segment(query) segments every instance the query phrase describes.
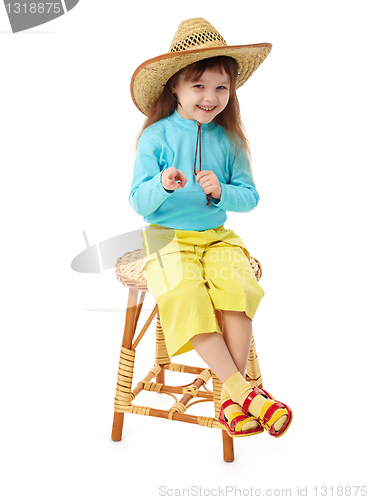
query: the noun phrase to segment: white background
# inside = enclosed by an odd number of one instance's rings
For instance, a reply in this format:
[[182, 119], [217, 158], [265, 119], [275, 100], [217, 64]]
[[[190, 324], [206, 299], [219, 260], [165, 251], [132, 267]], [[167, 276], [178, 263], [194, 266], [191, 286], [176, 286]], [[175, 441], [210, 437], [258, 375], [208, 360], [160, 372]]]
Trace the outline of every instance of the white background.
[[[291, 488], [294, 499], [301, 488], [308, 487], [308, 498], [315, 498], [313, 487], [366, 485], [364, 452], [367, 448], [368, 381], [367, 374], [368, 187], [368, 40], [365, 1], [272, 1], [133, 2], [82, 0], [71, 12], [45, 25], [12, 35], [4, 7], [0, 8], [1, 98], [0, 126], [2, 271], [1, 276], [1, 411], [2, 499], [122, 499], [133, 494], [160, 499], [159, 489], [237, 487], [241, 489]], [[110, 441], [117, 368], [127, 290], [115, 278], [113, 269], [97, 275], [72, 272], [70, 262], [86, 245], [81, 231], [86, 231], [90, 245], [141, 226], [142, 220], [127, 203], [134, 160], [134, 143], [144, 117], [131, 102], [129, 86], [132, 73], [141, 62], [166, 52], [180, 21], [193, 17], [206, 17], [231, 45], [267, 42], [274, 44], [271, 54], [239, 92], [243, 118], [250, 138], [255, 181], [261, 198], [258, 207], [249, 214], [229, 214], [226, 226], [236, 231], [263, 265], [262, 285], [266, 293], [253, 324], [265, 388], [294, 409], [294, 421], [288, 433], [279, 440], [265, 434], [235, 441], [235, 461], [228, 465], [222, 461], [221, 435], [218, 431], [166, 420], [127, 415], [121, 443]], [[143, 340], [138, 360], [138, 381], [153, 363], [153, 328]], [[202, 364], [191, 352], [184, 362]], [[140, 403], [155, 406], [155, 399]], [[211, 416], [212, 407], [203, 410]]]

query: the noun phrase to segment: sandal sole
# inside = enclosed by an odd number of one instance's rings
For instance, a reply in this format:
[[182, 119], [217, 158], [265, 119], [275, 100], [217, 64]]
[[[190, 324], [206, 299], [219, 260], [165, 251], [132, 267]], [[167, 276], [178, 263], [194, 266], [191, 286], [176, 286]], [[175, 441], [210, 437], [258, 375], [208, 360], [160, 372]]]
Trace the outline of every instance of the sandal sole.
[[218, 425], [221, 429], [226, 431], [229, 436], [233, 438], [244, 437], [250, 436], [262, 433], [265, 430], [261, 427], [257, 429], [251, 431], [253, 432], [245, 431], [246, 432], [240, 431], [231, 431], [227, 425], [228, 424], [224, 424], [219, 421], [218, 420]]
[[[273, 437], [279, 438], [285, 434], [289, 428], [291, 424], [293, 418], [293, 414], [292, 410], [288, 406], [281, 402], [276, 400], [271, 394], [263, 389], [258, 389], [260, 388], [255, 387], [255, 392], [260, 394], [268, 398], [266, 399], [272, 400], [281, 405], [287, 410], [288, 416], [287, 422], [284, 424], [285, 428], [282, 427], [281, 430], [275, 433], [271, 432], [271, 429], [262, 420], [257, 417], [260, 423], [267, 433]], [[252, 400], [255, 394], [249, 401], [245, 409], [245, 402], [241, 409], [246, 413]], [[249, 396], [252, 394], [251, 392]]]
[[272, 437], [279, 438], [283, 436], [286, 433], [290, 426], [292, 422], [293, 418], [293, 413], [291, 409], [289, 409], [290, 413], [290, 417], [284, 425], [285, 425], [285, 428], [282, 427], [283, 430], [275, 434], [271, 434], [267, 429], [265, 429]]

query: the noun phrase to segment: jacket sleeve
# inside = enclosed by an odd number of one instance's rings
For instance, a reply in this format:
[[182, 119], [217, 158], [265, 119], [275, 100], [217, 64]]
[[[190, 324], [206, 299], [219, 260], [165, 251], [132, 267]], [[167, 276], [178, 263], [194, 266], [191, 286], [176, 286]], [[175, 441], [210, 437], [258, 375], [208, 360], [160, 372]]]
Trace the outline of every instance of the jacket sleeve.
[[138, 142], [137, 151], [134, 167], [134, 171], [129, 200], [131, 207], [140, 215], [145, 216], [154, 212], [174, 191], [169, 191], [165, 190], [161, 182], [161, 174], [166, 165], [164, 160], [161, 162], [160, 147], [147, 140], [143, 134]]
[[239, 153], [233, 160], [230, 170], [230, 179], [228, 183], [220, 182], [221, 188], [221, 196], [220, 200], [212, 199], [212, 203], [219, 208], [226, 211], [243, 212], [248, 212], [252, 210], [257, 206], [259, 199], [259, 195], [256, 189], [249, 162], [245, 153]]

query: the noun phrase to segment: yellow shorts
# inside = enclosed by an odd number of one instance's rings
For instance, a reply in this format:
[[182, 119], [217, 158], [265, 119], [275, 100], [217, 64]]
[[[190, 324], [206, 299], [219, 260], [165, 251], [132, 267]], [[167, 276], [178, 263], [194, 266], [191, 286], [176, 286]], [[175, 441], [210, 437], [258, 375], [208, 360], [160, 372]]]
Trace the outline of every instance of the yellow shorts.
[[243, 241], [231, 230], [226, 230], [224, 226], [204, 231], [194, 231], [176, 230], [162, 226], [150, 225], [148, 229], [142, 233], [144, 255], [142, 271], [147, 281], [149, 290], [158, 304], [161, 322], [169, 355], [174, 356], [193, 349], [190, 339], [196, 334], [221, 331], [215, 315], [215, 310], [244, 311], [249, 318], [253, 319], [264, 292], [258, 283], [249, 262], [250, 255]]

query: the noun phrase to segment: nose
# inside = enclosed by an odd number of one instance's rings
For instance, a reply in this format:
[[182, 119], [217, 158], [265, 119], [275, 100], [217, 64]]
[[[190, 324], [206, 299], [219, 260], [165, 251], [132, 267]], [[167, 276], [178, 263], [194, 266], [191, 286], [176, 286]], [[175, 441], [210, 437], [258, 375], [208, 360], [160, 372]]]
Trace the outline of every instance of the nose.
[[215, 92], [209, 89], [205, 94], [204, 96], [204, 100], [209, 103], [216, 103], [217, 101], [217, 97]]

